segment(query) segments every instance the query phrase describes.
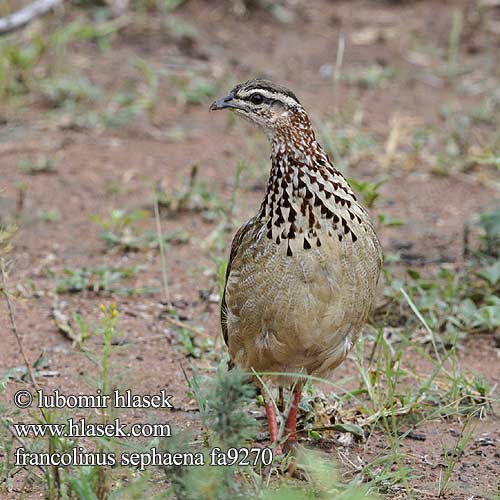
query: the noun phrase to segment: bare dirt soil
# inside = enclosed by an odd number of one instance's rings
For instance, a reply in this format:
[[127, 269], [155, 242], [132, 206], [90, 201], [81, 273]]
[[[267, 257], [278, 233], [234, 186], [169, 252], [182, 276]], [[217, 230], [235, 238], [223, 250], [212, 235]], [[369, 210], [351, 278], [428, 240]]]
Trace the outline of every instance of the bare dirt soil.
[[[20, 290], [15, 303], [16, 320], [30, 363], [43, 352], [46, 359], [38, 382], [47, 390], [57, 388], [66, 393], [89, 392], [85, 380], [93, 376], [94, 366], [59, 330], [53, 318], [53, 308], [79, 313], [90, 324], [98, 323], [100, 303], [116, 303], [121, 334], [115, 360], [121, 369], [120, 382], [138, 393], [152, 393], [166, 387], [173, 394], [176, 410], [168, 419], [177, 426], [201, 429], [193, 401], [189, 398], [183, 370], [192, 362], [210, 371], [213, 364], [209, 354], [193, 361], [186, 353], [174, 328], [164, 321], [161, 259], [157, 248], [135, 251], [109, 250], [92, 215], [108, 218], [112, 210], [146, 210], [149, 215], [138, 223], [142, 230], [155, 230], [152, 200], [155, 187], [160, 184], [165, 192], [183, 188], [194, 164], [208, 189], [229, 205], [236, 167], [241, 159], [258, 166], [242, 173], [233, 216], [242, 222], [256, 211], [265, 190], [267, 146], [265, 138], [245, 124], [208, 112], [211, 96], [198, 105], [180, 102], [174, 79], [162, 79], [152, 121], [138, 115], [121, 128], [80, 128], [48, 113], [51, 107], [38, 96], [18, 109], [6, 105], [0, 112], [0, 222], [16, 221], [20, 229], [15, 239], [15, 262], [8, 280]], [[438, 173], [426, 158], [410, 162], [407, 123], [446, 127], [441, 109], [445, 105], [465, 114], [481, 103], [485, 93], [465, 93], [458, 82], [432, 72], [445, 64], [453, 13], [458, 9], [466, 14], [458, 57], [473, 68], [471, 79], [478, 83], [500, 75], [480, 73], [485, 68], [499, 68], [500, 37], [476, 26], [467, 16], [466, 1], [387, 2], [371, 0], [298, 2], [289, 22], [281, 22], [264, 9], [251, 10], [240, 17], [224, 2], [188, 1], [174, 15], [195, 28], [197, 38], [182, 41], [163, 38], [158, 22], [142, 20], [125, 26], [110, 42], [112, 50], [102, 50], [89, 41], [74, 45], [69, 55], [69, 61], [95, 85], [109, 93], [125, 88], [129, 79], [136, 77], [129, 62], [139, 56], [155, 67], [184, 75], [199, 65], [211, 80], [225, 82], [216, 90], [222, 94], [225, 86], [263, 73], [292, 88], [310, 112], [316, 128], [338, 109], [354, 108], [358, 128], [375, 139], [374, 150], [350, 161], [348, 176], [372, 182], [386, 176], [372, 214], [383, 213], [406, 222], [400, 227], [379, 227], [378, 232], [386, 254], [402, 250], [406, 257], [396, 266], [402, 273], [405, 265], [430, 273], [436, 264], [446, 262], [455, 270], [462, 267], [464, 226], [474, 215], [492, 208], [499, 193], [493, 189], [495, 170], [487, 166], [474, 165], [453, 173]], [[218, 222], [192, 210], [162, 212], [163, 233], [185, 232], [190, 238], [167, 245], [166, 254], [170, 294], [182, 320], [202, 329], [220, 348], [217, 285], [210, 247]], [[500, 423], [494, 409], [475, 423], [474, 435], [452, 474], [452, 482], [444, 499], [493, 498], [500, 479]], [[463, 422], [456, 418], [433, 420], [418, 430], [424, 440], [403, 440], [404, 463], [416, 473], [412, 485], [422, 499], [436, 498], [444, 467], [443, 451], [452, 447]], [[54, 277], [67, 268], [140, 265], [141, 271], [123, 282], [129, 287], [153, 286], [153, 293], [128, 295], [91, 292], [56, 294]], [[500, 379], [499, 351], [492, 334], [471, 335], [463, 341], [459, 356], [460, 367], [469, 377], [481, 376], [494, 386]], [[364, 442], [325, 442], [321, 447], [342, 463], [347, 475], [361, 464], [391, 451], [384, 434], [375, 430]], [[340, 32], [345, 40], [343, 71], [377, 64], [383, 68], [397, 68], [397, 76], [373, 85], [354, 85], [332, 78]], [[23, 364], [4, 303], [0, 302], [0, 373]], [[31, 176], [18, 167], [21, 161], [51, 158], [55, 171]], [[80, 14], [77, 7], [36, 22], [56, 27]], [[339, 379], [356, 371], [352, 356], [337, 372]], [[489, 130], [488, 123], [470, 131], [479, 144]], [[13, 406], [9, 398], [23, 384], [15, 382], [7, 385], [5, 405]], [[58, 210], [57, 221], [41, 220], [40, 211]], [[85, 344], [99, 350], [101, 340], [95, 334]], [[226, 258], [233, 228], [223, 233]], [[404, 492], [392, 491], [387, 496], [405, 498]], [[37, 492], [18, 498], [40, 498]], [[390, 141], [397, 141], [394, 155]], [[140, 411], [130, 418], [144, 418]], [[487, 14], [500, 19], [496, 10]]]

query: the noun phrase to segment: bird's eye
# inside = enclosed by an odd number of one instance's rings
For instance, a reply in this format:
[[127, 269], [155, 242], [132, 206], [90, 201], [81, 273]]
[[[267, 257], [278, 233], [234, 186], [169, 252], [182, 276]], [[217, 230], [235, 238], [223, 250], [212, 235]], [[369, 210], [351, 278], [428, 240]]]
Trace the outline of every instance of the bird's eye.
[[253, 104], [258, 105], [262, 104], [263, 100], [264, 102], [264, 98], [261, 94], [255, 93], [257, 94], [253, 94], [250, 99]]

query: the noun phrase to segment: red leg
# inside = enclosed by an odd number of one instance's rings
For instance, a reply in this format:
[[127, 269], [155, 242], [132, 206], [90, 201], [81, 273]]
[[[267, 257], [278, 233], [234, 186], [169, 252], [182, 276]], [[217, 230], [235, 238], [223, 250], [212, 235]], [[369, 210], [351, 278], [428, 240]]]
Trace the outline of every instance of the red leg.
[[[277, 444], [278, 438], [278, 427], [275, 407], [273, 402], [266, 402], [265, 406], [266, 410], [266, 414], [268, 419], [270, 435], [271, 443], [273, 444]], [[275, 454], [281, 454], [281, 446], [277, 445], [275, 449]]]
[[285, 434], [288, 435], [287, 441], [285, 446], [288, 448], [293, 448], [297, 441], [297, 418], [298, 408], [301, 397], [301, 390], [294, 392], [285, 427]]

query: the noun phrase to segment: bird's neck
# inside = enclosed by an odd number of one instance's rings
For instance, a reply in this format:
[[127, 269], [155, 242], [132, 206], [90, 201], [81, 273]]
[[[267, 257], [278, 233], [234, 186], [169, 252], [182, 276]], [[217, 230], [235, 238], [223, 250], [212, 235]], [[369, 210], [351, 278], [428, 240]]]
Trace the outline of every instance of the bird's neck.
[[258, 216], [265, 227], [267, 237], [279, 243], [286, 240], [288, 247], [287, 251], [289, 255], [299, 240], [304, 249], [321, 245], [320, 231], [325, 230], [330, 235], [337, 234], [340, 240], [350, 234], [352, 239], [357, 239], [350, 227], [352, 221], [361, 217], [364, 211], [356, 202], [355, 196], [342, 174], [336, 170], [319, 144], [307, 118], [300, 122], [301, 127], [284, 127], [280, 130], [276, 130], [271, 139], [272, 152], [271, 156], [272, 164], [266, 194], [261, 206]]
[[[306, 115], [306, 119], [301, 120], [299, 126], [278, 128], [270, 139], [271, 145], [271, 169], [267, 188], [266, 199], [280, 200], [287, 197], [295, 203], [301, 204], [304, 200], [319, 199], [325, 196], [329, 200], [331, 196], [339, 196], [338, 200], [347, 199], [355, 201], [355, 195], [343, 175], [333, 166], [324, 150], [316, 139], [315, 134]], [[336, 204], [334, 198], [331, 204]]]
[[269, 137], [272, 149], [272, 159], [286, 153], [287, 157], [296, 157], [300, 159], [306, 154], [310, 154], [318, 150], [323, 151], [321, 147], [316, 140], [315, 134], [312, 128], [309, 118], [305, 112], [301, 111], [296, 111], [281, 123], [277, 123]]

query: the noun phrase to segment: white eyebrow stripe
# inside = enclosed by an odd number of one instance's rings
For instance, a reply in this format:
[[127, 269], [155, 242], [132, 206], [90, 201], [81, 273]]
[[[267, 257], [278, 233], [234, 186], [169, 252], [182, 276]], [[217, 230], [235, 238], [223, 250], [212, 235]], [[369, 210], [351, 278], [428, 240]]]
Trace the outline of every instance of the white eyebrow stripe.
[[249, 90], [244, 91], [240, 91], [238, 97], [242, 98], [243, 97], [248, 97], [256, 93], [263, 95], [265, 98], [278, 100], [285, 103], [289, 105], [296, 105], [298, 104], [296, 100], [282, 93], [278, 92], [273, 92], [266, 89], [253, 88]]

